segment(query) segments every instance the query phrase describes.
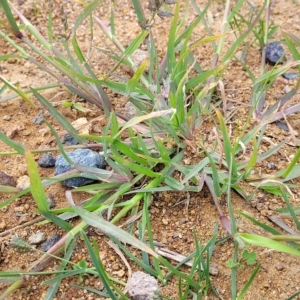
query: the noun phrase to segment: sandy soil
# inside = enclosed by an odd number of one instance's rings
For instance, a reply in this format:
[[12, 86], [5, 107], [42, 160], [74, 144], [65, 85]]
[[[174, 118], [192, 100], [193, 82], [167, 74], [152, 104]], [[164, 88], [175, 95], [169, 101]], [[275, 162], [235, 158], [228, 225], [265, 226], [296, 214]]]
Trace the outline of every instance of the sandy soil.
[[[220, 217], [208, 191], [205, 187], [201, 192], [194, 194], [178, 193], [174, 194], [168, 193], [155, 194], [150, 211], [154, 237], [157, 241], [165, 244], [166, 248], [184, 255], [190, 254], [194, 250], [193, 229], [204, 243], [209, 240]], [[258, 255], [258, 261], [262, 266], [257, 276], [244, 299], [286, 299], [300, 288], [300, 269], [299, 258], [258, 248], [254, 248]], [[0, 130], [30, 149], [38, 149], [57, 146], [45, 124], [35, 125], [32, 119], [41, 111], [62, 137], [64, 132], [58, 124], [35, 99], [31, 97], [35, 104], [35, 108], [18, 98], [0, 103]], [[61, 235], [65, 233], [52, 224], [35, 224], [19, 229], [12, 230], [10, 234], [0, 237], [0, 270], [26, 270], [41, 254], [37, 252], [19, 254], [8, 246], [9, 239], [16, 234], [26, 240], [39, 229], [49, 237], [56, 233]], [[227, 100], [235, 110], [240, 122], [244, 121], [247, 116], [247, 109], [252, 82], [247, 74], [238, 63], [232, 61], [224, 75], [223, 80]], [[56, 81], [43, 71], [22, 59], [11, 59], [0, 63], [0, 74], [15, 83], [19, 83], [21, 88], [36, 87]], [[232, 198], [235, 210], [244, 211], [260, 221], [274, 227], [267, 217], [274, 214], [274, 209], [286, 206], [281, 198], [261, 192], [257, 193], [252, 202], [248, 203], [233, 191]], [[6, 231], [31, 220], [38, 216], [35, 203], [31, 196], [27, 195], [0, 210], [0, 233]], [[225, 264], [232, 256], [234, 242], [230, 239], [216, 246], [212, 261], [218, 273], [210, 278], [223, 299], [230, 299], [231, 271]], [[84, 22], [77, 32], [79, 41], [85, 53], [90, 53], [90, 62], [100, 74], [108, 74], [115, 64], [97, 49], [108, 47], [99, 28], [95, 26], [92, 52], [90, 49], [90, 38], [87, 32], [88, 22]], [[282, 1], [273, 1], [270, 20], [281, 27], [272, 39], [283, 40], [282, 29], [299, 37], [300, 23], [300, 6], [290, 1], [286, 0], [283, 6]], [[125, 47], [139, 31], [133, 10], [128, 1], [120, 0], [115, 8], [116, 34]], [[71, 97], [64, 88], [55, 88], [42, 93], [48, 100], [58, 105], [57, 108], [68, 120], [73, 121], [85, 116], [89, 121], [103, 115], [102, 111], [89, 103], [79, 102], [91, 112], [84, 113], [64, 107], [60, 104]], [[108, 273], [126, 282], [128, 270], [118, 255], [107, 244], [108, 239], [97, 234], [96, 230], [91, 229], [89, 234], [97, 240], [101, 257]], [[71, 284], [80, 284], [99, 289], [103, 288], [99, 278], [85, 275], [81, 284], [78, 277], [66, 278], [62, 283], [56, 299], [102, 299], [92, 293], [74, 288]], [[33, 0], [15, 1], [18, 9], [47, 36], [47, 18], [48, 4]], [[64, 7], [70, 30], [73, 21], [82, 9], [81, 5], [74, 1], [54, 0], [54, 34], [58, 43], [62, 28], [60, 6]], [[31, 277], [10, 299], [43, 299], [48, 287], [40, 284], [46, 277]], [[0, 160], [0, 170], [9, 174], [16, 180], [28, 173], [24, 158], [19, 155], [1, 155]], [[296, 148], [285, 144], [281, 152], [255, 167], [255, 174], [275, 172], [268, 169], [267, 163], [274, 163], [276, 169], [280, 169], [287, 165]], [[152, 28], [157, 40], [158, 52], [162, 55], [166, 45], [170, 20], [156, 18]], [[260, 73], [260, 50], [252, 35], [247, 41], [249, 45], [246, 59], [246, 63], [256, 75]], [[69, 206], [65, 196], [66, 188], [59, 183], [46, 188], [47, 194], [52, 196], [57, 208]], [[223, 8], [222, 1], [215, 1], [209, 12], [211, 25], [215, 34], [220, 32]], [[285, 90], [294, 86], [295, 82], [279, 78], [268, 93], [268, 103], [273, 103]], [[210, 66], [212, 59], [212, 50], [207, 44], [198, 48], [196, 52], [200, 65], [205, 69]], [[202, 124], [194, 134], [193, 146], [198, 147], [200, 138], [204, 136], [208, 139], [214, 123], [210, 122]], [[177, 281], [173, 278], [165, 286], [161, 286], [161, 294], [170, 299], [178, 299]], [[276, 144], [289, 134], [272, 123], [268, 128], [268, 138]], [[71, 260], [75, 262], [82, 260], [91, 261], [82, 240], [78, 239], [77, 245]], [[245, 266], [238, 270], [238, 291], [248, 281], [254, 266]], [[98, 16], [108, 24], [110, 4], [108, 0], [97, 8]], [[116, 111], [123, 111], [126, 100], [113, 93], [108, 92]], [[237, 214], [242, 225], [255, 233], [264, 234], [259, 228], [255, 227]], [[105, 121], [97, 120], [92, 123], [91, 133], [100, 134]], [[8, 54], [15, 50], [0, 38], [0, 54]], [[193, 163], [199, 162], [200, 156], [189, 147], [186, 157]], [[299, 131], [299, 114], [287, 118], [294, 130]], [[40, 168], [40, 177], [50, 177], [55, 173], [53, 168], [48, 169]], [[88, 197], [84, 193], [78, 193], [73, 196], [76, 204]], [[224, 50], [236, 39], [232, 32], [226, 39]], [[295, 196], [294, 205], [300, 204], [300, 189], [294, 189]], [[204, 35], [204, 27], [198, 26], [194, 39]], [[227, 236], [226, 232], [219, 224], [218, 239]], [[1, 142], [1, 152], [11, 151], [10, 147]], [[8, 283], [0, 283], [0, 294], [8, 287]], [[59, 263], [54, 261], [47, 270], [55, 270]], [[222, 210], [227, 211], [226, 199], [221, 199]], [[267, 143], [263, 143], [262, 150], [266, 151], [271, 146]], [[11, 195], [1, 194], [1, 201], [8, 199]], [[196, 0], [201, 8], [206, 1]], [[251, 192], [250, 187], [245, 185], [246, 192]], [[137, 270], [136, 266], [131, 262], [132, 270]], [[212, 293], [206, 299], [215, 299]], [[120, 71], [121, 75], [128, 76], [125, 71]], [[190, 196], [188, 208], [185, 200]], [[34, 156], [36, 160], [42, 155], [38, 154]], [[294, 97], [298, 102], [299, 92]], [[243, 14], [248, 13], [243, 7]], [[287, 60], [292, 56], [287, 53]], [[194, 15], [190, 13], [191, 21]], [[297, 178], [294, 183], [300, 183]]]

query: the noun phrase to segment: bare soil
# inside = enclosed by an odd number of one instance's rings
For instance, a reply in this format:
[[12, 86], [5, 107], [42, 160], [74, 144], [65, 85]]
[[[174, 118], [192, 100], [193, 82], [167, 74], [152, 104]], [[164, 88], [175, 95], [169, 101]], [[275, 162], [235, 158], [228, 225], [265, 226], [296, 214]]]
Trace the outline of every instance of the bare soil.
[[[219, 215], [208, 190], [204, 188], [201, 192], [193, 194], [179, 193], [161, 193], [153, 195], [153, 203], [150, 209], [151, 219], [155, 240], [164, 244], [166, 248], [184, 255], [190, 254], [195, 248], [193, 237], [193, 229], [204, 244], [210, 239]], [[38, 149], [56, 147], [56, 143], [45, 124], [35, 125], [32, 119], [41, 111], [62, 137], [65, 133], [55, 120], [31, 95], [35, 108], [19, 98], [0, 103], [0, 130], [29, 149]], [[300, 288], [300, 266], [298, 257], [257, 248], [253, 248], [258, 255], [258, 261], [262, 266], [257, 276], [244, 299], [286, 299]], [[34, 252], [20, 254], [8, 246], [8, 242], [15, 234], [27, 241], [30, 236], [40, 230], [49, 237], [57, 233], [63, 236], [64, 232], [52, 224], [36, 224], [13, 230], [0, 238], [0, 271], [25, 270], [40, 257], [40, 253]], [[248, 75], [238, 63], [232, 62], [228, 67], [223, 78], [225, 93], [230, 108], [235, 109], [237, 118], [230, 126], [243, 123], [247, 117], [249, 98], [252, 83]], [[22, 59], [12, 59], [0, 62], [0, 73], [23, 89], [35, 87], [54, 82], [54, 79], [38, 68]], [[100, 135], [105, 122], [102, 111], [89, 103], [79, 102], [91, 112], [84, 113], [64, 107], [60, 104], [67, 99], [74, 100], [74, 96], [68, 94], [64, 88], [60, 87], [41, 93], [51, 102], [56, 104], [59, 112], [72, 122], [82, 117], [91, 122], [90, 133]], [[252, 202], [248, 203], [233, 191], [232, 199], [235, 210], [242, 210], [263, 223], [276, 227], [267, 217], [274, 214], [274, 209], [286, 206], [281, 198], [261, 192], [257, 193]], [[0, 233], [6, 232], [39, 216], [35, 203], [30, 195], [26, 195], [0, 210]], [[98, 26], [94, 28], [93, 48], [90, 48], [90, 37], [87, 33], [89, 24], [85, 21], [77, 32], [79, 41], [85, 54], [90, 56], [90, 62], [102, 76], [114, 68], [114, 62], [107, 58], [99, 49], [108, 47]], [[226, 262], [232, 258], [234, 242], [230, 240], [215, 247], [212, 263], [217, 270], [216, 275], [210, 278], [223, 299], [231, 299], [231, 269], [226, 266]], [[300, 6], [290, 1], [272, 1], [271, 21], [280, 26], [273, 39], [283, 40], [282, 33], [283, 29], [299, 37], [300, 23]], [[115, 8], [115, 20], [116, 34], [125, 47], [140, 31], [130, 1], [119, 0]], [[89, 235], [96, 239], [104, 266], [109, 274], [126, 282], [129, 271], [116, 252], [107, 244], [108, 239], [91, 228]], [[63, 280], [56, 299], [102, 299], [93, 293], [73, 288], [72, 284], [84, 285], [101, 290], [103, 286], [98, 278], [85, 275], [81, 284], [77, 276]], [[46, 36], [48, 4], [33, 0], [14, 1], [17, 8]], [[54, 42], [59, 44], [59, 36], [62, 31], [60, 7], [64, 7], [70, 30], [75, 19], [82, 10], [82, 6], [76, 1], [54, 0], [54, 34], [57, 38]], [[286, 166], [297, 148], [285, 144], [281, 151], [263, 163], [257, 164], [254, 175], [269, 174]], [[43, 299], [48, 287], [40, 283], [48, 277], [31, 276], [26, 283], [8, 299]], [[197, 163], [201, 158], [197, 150], [200, 146], [199, 142], [204, 136], [208, 146], [212, 143], [212, 132], [213, 122], [204, 123], [196, 131], [183, 163], [192, 164]], [[28, 173], [24, 158], [19, 155], [0, 155], [0, 170], [12, 176], [17, 180]], [[166, 46], [170, 21], [166, 19], [162, 20], [156, 17], [153, 27], [159, 54], [162, 56]], [[246, 63], [257, 76], [260, 71], [260, 50], [252, 35], [248, 40], [248, 48]], [[209, 11], [209, 20], [215, 34], [220, 32], [224, 7], [221, 1], [215, 1]], [[47, 194], [52, 196], [57, 208], [69, 206], [65, 196], [67, 188], [58, 183], [46, 188]], [[267, 96], [270, 104], [283, 94], [296, 83], [279, 77]], [[202, 45], [195, 52], [203, 69], [207, 69], [211, 63], [213, 55], [209, 45]], [[267, 130], [268, 134], [267, 138], [276, 144], [290, 134], [271, 123]], [[174, 278], [161, 288], [161, 294], [170, 299], [178, 299], [178, 281]], [[72, 259], [73, 263], [82, 260], [90, 261], [84, 242], [79, 238]], [[238, 269], [238, 291], [248, 281], [254, 266], [245, 266]], [[110, 1], [105, 1], [97, 9], [98, 17], [109, 25]], [[126, 100], [109, 91], [109, 97], [113, 102], [116, 111], [123, 111]], [[255, 233], [264, 234], [261, 230], [237, 215], [236, 216], [244, 227]], [[299, 114], [287, 118], [297, 135], [299, 131]], [[16, 51], [0, 38], [0, 54], [7, 54]], [[54, 169], [39, 168], [40, 174], [42, 178], [53, 176]], [[231, 32], [226, 39], [224, 51], [236, 40], [235, 34]], [[194, 39], [205, 36], [205, 30], [200, 24], [195, 33]], [[82, 193], [74, 193], [74, 200], [77, 204], [88, 197]], [[300, 190], [295, 188], [293, 205], [299, 205]], [[218, 231], [218, 238], [226, 237], [226, 232], [219, 224]], [[53, 261], [46, 270], [56, 270], [60, 262]], [[1, 142], [1, 152], [11, 151], [10, 147]], [[225, 198], [221, 200], [222, 209], [227, 213], [227, 203]], [[0, 294], [8, 287], [9, 283], [0, 283]], [[273, 146], [265, 141], [262, 146], [263, 152]], [[0, 199], [4, 202], [11, 194], [1, 194]], [[203, 8], [207, 1], [197, 0], [198, 5]], [[274, 163], [275, 170], [268, 169], [268, 163]], [[133, 271], [137, 270], [136, 265], [129, 261]], [[196, 15], [191, 7], [190, 20]], [[261, 6], [260, 1], [252, 1], [253, 5]], [[211, 292], [206, 299], [216, 299]], [[242, 10], [243, 15], [247, 15], [246, 5]], [[246, 192], [252, 192], [251, 188], [245, 185]], [[125, 71], [120, 71], [121, 76], [128, 76]], [[299, 92], [293, 98], [298, 102]], [[37, 161], [42, 154], [38, 154], [34, 156]], [[292, 56], [287, 51], [287, 60]], [[298, 184], [300, 179], [296, 179], [293, 183]]]

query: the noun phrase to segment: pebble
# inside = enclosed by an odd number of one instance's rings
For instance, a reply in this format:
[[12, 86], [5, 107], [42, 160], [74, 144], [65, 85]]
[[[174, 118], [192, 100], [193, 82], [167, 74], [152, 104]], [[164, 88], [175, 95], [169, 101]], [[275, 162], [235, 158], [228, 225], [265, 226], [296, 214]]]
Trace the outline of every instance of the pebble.
[[38, 160], [38, 164], [40, 167], [47, 168], [54, 167], [55, 165], [56, 160], [55, 159], [52, 155], [52, 153], [46, 153]]
[[[77, 164], [91, 167], [100, 168], [105, 168], [105, 160], [103, 156], [96, 152], [89, 149], [76, 149], [75, 151], [67, 153], [68, 157], [72, 160], [72, 162]], [[64, 173], [73, 169], [65, 159], [62, 155], [59, 155], [56, 160], [55, 167], [55, 175], [59, 175]], [[76, 177], [78, 178], [73, 178], [62, 181], [62, 184], [69, 187], [77, 187], [86, 185], [95, 181], [93, 179], [81, 177]]]
[[4, 221], [1, 221], [0, 226], [0, 230], [1, 230], [5, 229], [7, 225], [6, 224]]
[[286, 123], [284, 123], [280, 121], [276, 121], [275, 124], [280, 128], [286, 131], [289, 131], [289, 129]]
[[41, 249], [43, 252], [47, 252], [50, 248], [60, 240], [61, 236], [57, 234], [54, 235], [47, 239], [48, 240], [41, 245]]
[[162, 219], [162, 223], [165, 225], [167, 225], [169, 223], [167, 219]]
[[25, 207], [23, 206], [18, 206], [20, 207], [15, 207], [14, 210], [16, 212], [24, 212], [25, 211]]
[[277, 42], [270, 42], [266, 47], [266, 62], [272, 65], [276, 65], [275, 64], [280, 62], [284, 55], [284, 50], [282, 46]]
[[53, 195], [49, 193], [47, 196], [47, 202], [49, 206], [50, 209], [54, 208], [56, 205], [55, 201], [54, 200]]
[[278, 271], [282, 271], [284, 269], [284, 265], [283, 264], [279, 262], [280, 263], [277, 263], [275, 267]]
[[22, 176], [17, 179], [17, 187], [21, 189], [24, 189], [30, 186], [30, 180], [29, 176], [25, 175]]
[[283, 90], [285, 94], [289, 93], [292, 89], [289, 85], [285, 85], [283, 89]]
[[0, 184], [3, 185], [9, 186], [16, 187], [17, 183], [14, 178], [10, 175], [7, 174], [1, 171], [0, 172]]
[[272, 162], [268, 163], [270, 162], [267, 163], [267, 168], [270, 170], [275, 170], [276, 168], [275, 164]]
[[210, 275], [217, 276], [219, 272], [218, 265], [215, 263], [211, 263], [211, 265], [209, 267], [209, 271]]
[[44, 121], [43, 113], [41, 110], [33, 119], [33, 123], [37, 125], [41, 125]]
[[137, 109], [131, 102], [127, 102], [125, 106], [125, 115], [129, 120], [137, 116]]
[[19, 127], [17, 126], [13, 126], [9, 128], [6, 133], [7, 136], [12, 139], [15, 137], [19, 130]]
[[282, 73], [282, 77], [288, 80], [293, 80], [298, 78], [299, 76], [299, 74], [295, 73], [284, 73], [283, 75]]
[[63, 138], [62, 143], [69, 146], [72, 145], [76, 145], [80, 143], [70, 134], [68, 132]]
[[45, 234], [42, 232], [38, 231], [38, 232], [32, 235], [28, 238], [29, 243], [33, 245], [36, 245], [41, 243], [46, 240]]
[[11, 117], [7, 115], [5, 115], [4, 117], [3, 115], [3, 120], [8, 121], [12, 118]]
[[156, 294], [159, 290], [158, 283], [156, 279], [154, 277], [147, 274], [143, 272], [137, 271], [139, 272], [134, 272], [128, 281], [127, 285], [128, 291], [133, 300], [138, 300], [142, 299], [144, 300], [148, 300], [159, 299], [156, 295]]

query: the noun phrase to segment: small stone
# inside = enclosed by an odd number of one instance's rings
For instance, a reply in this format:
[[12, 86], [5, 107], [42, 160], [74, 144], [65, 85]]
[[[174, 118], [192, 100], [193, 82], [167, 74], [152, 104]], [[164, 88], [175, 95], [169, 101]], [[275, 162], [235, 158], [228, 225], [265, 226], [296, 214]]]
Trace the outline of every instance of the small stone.
[[267, 163], [267, 168], [270, 170], [275, 170], [276, 168], [275, 164], [272, 162], [268, 163], [270, 162]]
[[160, 299], [158, 295], [157, 294], [159, 290], [158, 285], [158, 284], [155, 278], [143, 272], [138, 271], [133, 273], [127, 284], [128, 291], [131, 297], [135, 300], [147, 300]]
[[35, 245], [39, 244], [44, 241], [45, 241], [46, 238], [43, 232], [38, 231], [36, 234], [31, 235], [28, 239], [29, 243], [33, 245]]
[[13, 177], [1, 171], [0, 172], [0, 185], [4, 185], [9, 186], [16, 187], [17, 184]]
[[7, 226], [5, 222], [3, 221], [1, 221], [0, 226], [0, 230], [4, 230], [6, 227]]
[[15, 212], [19, 212], [23, 213], [25, 211], [25, 207], [23, 206], [17, 206], [19, 207], [15, 207], [14, 210]]
[[283, 264], [279, 262], [280, 263], [277, 263], [275, 267], [278, 271], [282, 271], [284, 269], [284, 265]]
[[166, 219], [162, 219], [162, 223], [165, 225], [169, 224], [168, 223], [168, 220]]
[[125, 115], [129, 120], [137, 116], [137, 109], [131, 102], [127, 102], [125, 106]]
[[40, 158], [38, 161], [38, 165], [41, 167], [46, 168], [54, 167], [55, 165], [56, 160], [55, 159], [52, 155], [51, 153], [47, 153], [45, 154], [41, 157]]
[[283, 90], [285, 94], [289, 93], [292, 89], [289, 85], [285, 85], [283, 89]]
[[299, 76], [299, 74], [295, 73], [284, 73], [283, 75], [282, 73], [282, 77], [288, 80], [293, 80], [298, 78]]
[[[103, 156], [96, 152], [89, 149], [76, 149], [75, 151], [67, 153], [68, 157], [72, 160], [72, 162], [77, 164], [101, 169], [105, 168], [105, 160]], [[77, 187], [86, 185], [95, 181], [93, 179], [81, 177], [76, 177], [78, 178], [73, 178], [65, 180], [61, 183], [66, 186], [71, 187]], [[64, 173], [73, 169], [61, 154], [57, 158], [55, 166], [56, 167], [55, 171], [55, 175], [59, 175]]]
[[77, 129], [80, 134], [89, 134], [90, 130], [92, 127], [92, 125], [88, 123], [87, 119], [83, 117], [78, 119], [73, 122], [72, 123], [73, 127], [74, 125], [75, 129]]
[[76, 145], [80, 143], [70, 134], [68, 132], [63, 138], [62, 143], [68, 145], [68, 146], [72, 145]]
[[47, 202], [49, 206], [50, 209], [54, 208], [56, 205], [55, 201], [54, 200], [53, 195], [49, 193], [47, 196]]
[[19, 127], [17, 126], [13, 126], [11, 127], [10, 127], [6, 133], [7, 136], [12, 139], [15, 137], [19, 130]]
[[11, 117], [7, 115], [5, 115], [4, 117], [3, 115], [3, 120], [8, 121], [12, 118]]
[[41, 110], [33, 119], [33, 123], [37, 125], [41, 125], [44, 121], [43, 113]]
[[275, 65], [276, 63], [280, 63], [284, 55], [284, 50], [282, 46], [277, 42], [270, 42], [266, 47], [266, 62], [272, 65]]
[[17, 187], [21, 189], [24, 189], [30, 186], [30, 180], [29, 176], [25, 175], [20, 177], [17, 179]]
[[209, 271], [210, 275], [217, 276], [219, 272], [218, 265], [214, 263], [212, 263], [209, 267]]
[[182, 238], [182, 234], [177, 232], [174, 232], [173, 234], [173, 238]]
[[47, 252], [51, 247], [57, 243], [60, 239], [61, 238], [60, 235], [56, 234], [52, 236], [53, 237], [48, 238], [46, 242], [45, 242], [41, 245], [41, 249], [43, 252]]

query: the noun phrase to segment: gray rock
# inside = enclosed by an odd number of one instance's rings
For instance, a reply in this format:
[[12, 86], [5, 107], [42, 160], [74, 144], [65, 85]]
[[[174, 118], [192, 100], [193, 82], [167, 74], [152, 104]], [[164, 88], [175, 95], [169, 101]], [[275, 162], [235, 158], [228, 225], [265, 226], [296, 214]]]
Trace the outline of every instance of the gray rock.
[[129, 119], [131, 119], [137, 116], [138, 114], [137, 108], [130, 102], [127, 102], [125, 106], [125, 116]]
[[16, 187], [17, 184], [14, 178], [11, 176], [1, 171], [0, 172], [0, 184], [3, 185]]
[[[100, 168], [105, 168], [105, 158], [96, 152], [89, 149], [76, 149], [75, 151], [67, 153], [68, 157], [72, 160], [72, 162], [77, 164], [91, 167]], [[95, 181], [92, 179], [81, 177], [76, 177], [78, 178], [73, 178], [65, 180], [61, 183], [66, 186], [71, 187], [77, 187], [86, 185]], [[55, 175], [62, 174], [73, 169], [68, 163], [62, 155], [59, 155], [56, 160], [55, 168], [56, 166]]]
[[282, 46], [277, 42], [270, 42], [266, 47], [266, 62], [273, 65], [280, 62], [282, 59], [284, 55], [284, 50]]
[[55, 159], [52, 155], [51, 153], [46, 153], [38, 160], [38, 164], [40, 167], [47, 168], [54, 167], [55, 165], [56, 160]]
[[54, 235], [47, 239], [47, 241], [41, 245], [41, 250], [44, 252], [46, 252], [54, 245], [60, 240], [61, 236], [57, 234]]
[[62, 143], [68, 145], [68, 146], [72, 145], [76, 145], [80, 143], [70, 134], [68, 132], [63, 138]]
[[33, 119], [33, 123], [37, 125], [40, 125], [44, 122], [43, 113], [41, 110]]
[[159, 289], [157, 281], [155, 278], [143, 272], [137, 271], [139, 272], [134, 272], [128, 282], [128, 291], [131, 297], [135, 300], [147, 300], [160, 299], [160, 298], [157, 294]]
[[55, 203], [53, 195], [50, 193], [48, 194], [47, 195], [47, 202], [49, 206], [50, 209], [54, 208], [56, 205], [56, 203]]
[[46, 238], [43, 232], [38, 231], [37, 233], [30, 236], [28, 240], [30, 244], [36, 245], [41, 243], [42, 242], [46, 240]]

